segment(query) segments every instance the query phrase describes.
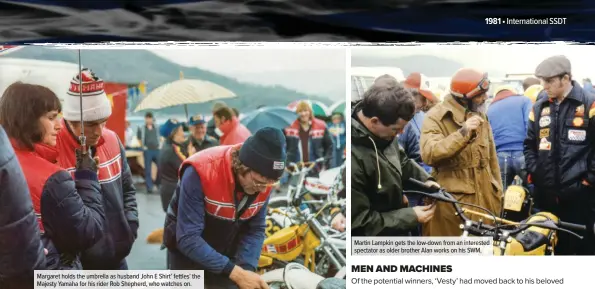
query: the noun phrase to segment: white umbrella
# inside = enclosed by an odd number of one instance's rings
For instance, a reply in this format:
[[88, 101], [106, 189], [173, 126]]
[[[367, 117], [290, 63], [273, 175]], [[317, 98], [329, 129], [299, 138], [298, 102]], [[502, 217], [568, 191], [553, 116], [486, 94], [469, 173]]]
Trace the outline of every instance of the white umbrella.
[[160, 109], [173, 106], [181, 105], [185, 105], [186, 115], [188, 117], [186, 104], [201, 103], [217, 100], [236, 97], [235, 93], [219, 85], [208, 81], [189, 79], [181, 79], [161, 86], [154, 90], [145, 98], [141, 102], [135, 109], [135, 112], [148, 109]]

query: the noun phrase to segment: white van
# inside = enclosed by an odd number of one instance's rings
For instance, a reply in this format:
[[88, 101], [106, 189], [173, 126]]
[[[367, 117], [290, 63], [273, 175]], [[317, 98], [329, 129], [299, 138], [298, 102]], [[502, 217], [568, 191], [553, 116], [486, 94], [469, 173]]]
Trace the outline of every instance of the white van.
[[400, 68], [394, 67], [351, 67], [351, 101], [356, 100], [362, 98], [364, 93], [373, 83], [376, 78], [383, 75], [388, 74], [394, 77], [399, 81], [406, 80], [403, 72]]

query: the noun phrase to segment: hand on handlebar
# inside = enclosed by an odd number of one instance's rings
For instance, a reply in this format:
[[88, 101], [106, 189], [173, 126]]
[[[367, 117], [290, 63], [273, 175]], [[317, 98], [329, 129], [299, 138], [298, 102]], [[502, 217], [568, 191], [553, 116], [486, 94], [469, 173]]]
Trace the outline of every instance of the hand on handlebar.
[[230, 279], [235, 282], [240, 289], [269, 289], [269, 287], [266, 283], [261, 277], [261, 276], [256, 273], [246, 270], [238, 266], [235, 266], [230, 275]]
[[424, 183], [427, 187], [435, 189], [439, 189], [442, 187], [438, 184], [439, 183], [429, 180]]
[[434, 215], [436, 207], [435, 205], [430, 205], [426, 206], [419, 206], [413, 207], [413, 209], [417, 217], [417, 221], [422, 224], [426, 223], [432, 219]]

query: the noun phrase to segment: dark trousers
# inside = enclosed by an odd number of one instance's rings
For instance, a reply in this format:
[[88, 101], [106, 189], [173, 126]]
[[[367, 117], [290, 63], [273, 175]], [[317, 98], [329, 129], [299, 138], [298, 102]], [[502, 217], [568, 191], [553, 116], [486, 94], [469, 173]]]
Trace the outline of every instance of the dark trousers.
[[588, 189], [586, 188], [581, 192], [564, 198], [556, 196], [554, 191], [541, 188], [536, 186], [535, 189], [536, 205], [543, 211], [550, 212], [557, 216], [561, 221], [584, 225], [587, 225], [587, 231], [574, 231], [579, 235], [584, 237], [582, 240], [570, 234], [558, 231], [558, 243], [554, 251], [556, 255], [595, 255], [595, 236], [592, 228], [595, 221], [595, 193], [593, 188]]
[[[154, 185], [152, 177], [152, 164], [155, 163], [158, 167], [158, 160], [160, 151], [158, 150], [146, 150], [143, 152], [144, 162], [144, 167], [145, 181], [147, 192], [149, 192], [150, 193]], [[156, 181], [158, 181], [159, 177], [158, 176]]]
[[177, 183], [172, 183], [164, 180], [159, 188], [160, 195], [161, 197], [162, 207], [164, 211], [166, 213], [170, 202], [177, 187]]

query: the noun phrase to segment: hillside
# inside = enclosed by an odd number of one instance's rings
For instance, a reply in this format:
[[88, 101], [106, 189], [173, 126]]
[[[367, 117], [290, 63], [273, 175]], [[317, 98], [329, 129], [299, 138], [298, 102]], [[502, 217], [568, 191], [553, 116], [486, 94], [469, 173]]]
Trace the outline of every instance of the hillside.
[[[214, 82], [235, 92], [239, 97], [225, 101], [229, 105], [243, 111], [249, 111], [263, 105], [273, 106], [277, 105], [284, 106], [297, 99], [306, 99], [317, 100], [329, 105], [333, 102], [324, 97], [307, 94], [279, 86], [266, 86], [240, 82], [233, 78], [197, 68], [181, 66], [158, 56], [147, 50], [133, 50], [127, 49], [117, 50], [112, 49], [108, 50], [82, 50], [81, 56], [83, 65], [90, 68], [106, 81], [123, 83], [136, 84], [144, 81], [148, 81], [148, 90], [154, 89], [161, 85], [178, 79], [180, 70], [184, 73], [184, 78], [200, 79]], [[11, 58], [19, 58], [60, 61], [78, 63], [78, 55], [77, 50], [58, 49], [38, 47], [27, 47], [9, 54]], [[209, 113], [212, 103], [203, 104], [193, 104], [188, 106], [189, 113]], [[184, 107], [173, 107], [160, 110], [156, 114], [184, 114]]]
[[[459, 69], [464, 67], [464, 64], [459, 62], [432, 55], [415, 55], [400, 57], [396, 55], [393, 57], [376, 57], [372, 56], [360, 57], [353, 57], [352, 62], [352, 66], [374, 67], [375, 66], [393, 66], [401, 68], [406, 76], [407, 75], [413, 72], [420, 72], [429, 77], [450, 77]], [[496, 70], [488, 70], [489, 75], [493, 77], [500, 77], [504, 75], [503, 72]]]

